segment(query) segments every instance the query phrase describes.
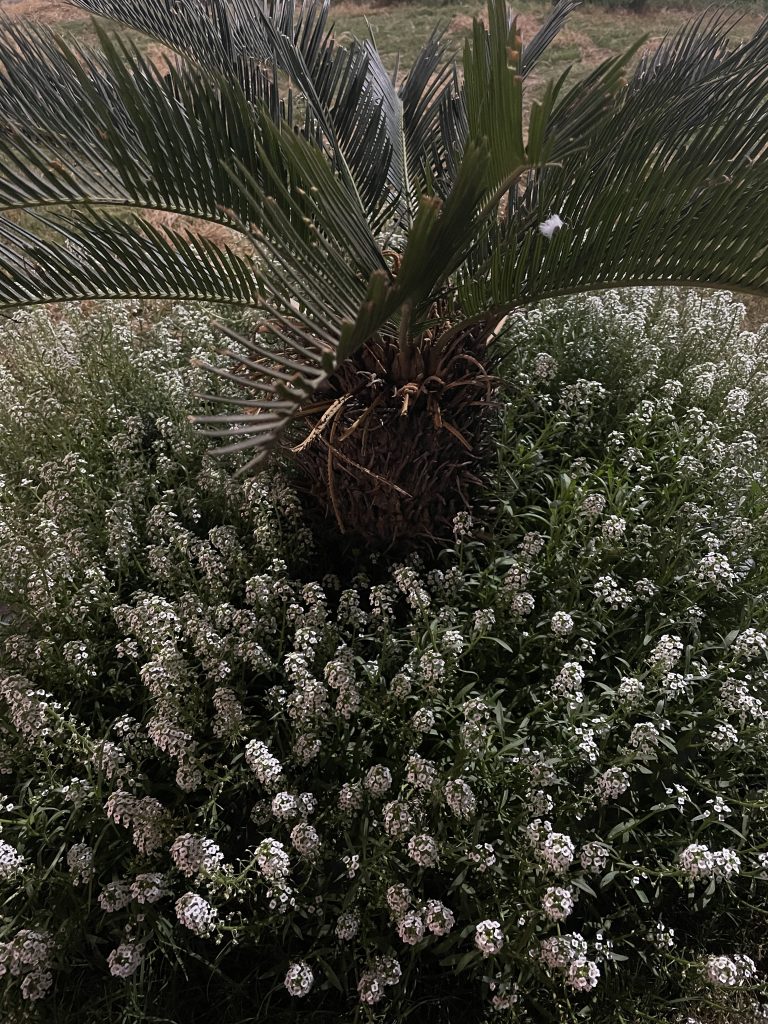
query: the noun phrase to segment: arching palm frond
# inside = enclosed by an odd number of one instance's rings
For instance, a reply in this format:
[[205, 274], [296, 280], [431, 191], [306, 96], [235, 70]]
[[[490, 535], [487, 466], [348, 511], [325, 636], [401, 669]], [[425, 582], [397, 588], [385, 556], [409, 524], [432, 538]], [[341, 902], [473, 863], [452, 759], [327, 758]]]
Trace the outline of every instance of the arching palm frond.
[[[580, 136], [568, 138], [566, 126], [578, 120], [578, 105], [584, 106], [584, 86], [564, 97], [551, 118], [552, 157], [559, 162], [535, 173], [516, 217], [495, 234], [493, 252], [466, 266], [461, 291], [466, 310], [481, 314], [492, 308], [505, 309], [549, 296], [625, 284], [693, 284], [730, 287], [763, 295], [768, 289], [768, 165], [765, 140], [768, 136], [768, 33], [764, 25], [751, 40], [731, 50], [726, 43], [732, 21], [727, 15], [718, 21], [702, 19], [644, 59], [628, 87], [609, 86], [614, 98], [608, 111], [595, 109], [582, 125]], [[543, 237], [536, 226], [554, 211], [566, 224], [550, 238]], [[608, 64], [595, 77], [605, 81], [615, 70]], [[587, 101], [595, 83], [588, 83]]]

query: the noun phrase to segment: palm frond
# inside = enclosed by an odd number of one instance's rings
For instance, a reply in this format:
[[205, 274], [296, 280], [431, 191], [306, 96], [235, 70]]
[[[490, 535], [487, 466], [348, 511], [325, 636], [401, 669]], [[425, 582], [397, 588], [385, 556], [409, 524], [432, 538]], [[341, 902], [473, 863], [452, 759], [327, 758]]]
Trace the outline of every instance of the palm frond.
[[158, 229], [140, 219], [126, 220], [104, 211], [79, 210], [67, 216], [52, 214], [35, 218], [45, 231], [38, 234], [6, 218], [0, 218], [0, 306], [8, 309], [55, 301], [136, 297], [211, 302], [246, 307], [257, 306], [260, 296], [251, 261], [194, 233]]
[[468, 135], [468, 123], [457, 70], [453, 61], [445, 61], [441, 34], [435, 31], [417, 56], [400, 90], [409, 174], [414, 184], [423, 192], [435, 192], [442, 198], [446, 197], [457, 172]]
[[[511, 219], [505, 241], [497, 235], [491, 255], [466, 266], [460, 290], [467, 312], [507, 309], [554, 295], [618, 285], [685, 283], [722, 286], [757, 292], [768, 291], [768, 167], [763, 157], [768, 130], [768, 34], [761, 29], [752, 41], [726, 53], [723, 47], [731, 23], [727, 15], [718, 22], [720, 35], [715, 39], [713, 21], [703, 21], [686, 35], [687, 61], [703, 50], [721, 55], [692, 82], [685, 76], [645, 75], [632, 88], [616, 90], [610, 109], [589, 121], [585, 147], [564, 146], [560, 167], [547, 167], [536, 177], [535, 206]], [[664, 60], [680, 62], [680, 50], [665, 43], [645, 65], [659, 68]], [[550, 238], [543, 237], [536, 225], [554, 211], [566, 224]]]
[[571, 13], [581, 5], [582, 0], [559, 0], [553, 6], [545, 22], [528, 44], [523, 46], [521, 62], [521, 73], [525, 78], [530, 74], [539, 60], [561, 31]]
[[[195, 0], [182, 6], [151, 0], [68, 0], [74, 6], [117, 21], [161, 41], [189, 61], [239, 83], [249, 98], [264, 100], [265, 84], [274, 95], [279, 93], [277, 76], [265, 74], [265, 69], [275, 68], [289, 77], [282, 103], [276, 99], [272, 108], [292, 122], [302, 120], [305, 134], [319, 133], [349, 176], [369, 214], [402, 207], [409, 195], [399, 99], [375, 49], [367, 42], [354, 41], [347, 47], [339, 45], [327, 30], [329, 0], [302, 3], [297, 9], [289, 0], [226, 0]], [[302, 103], [295, 103], [293, 89], [299, 92]]]

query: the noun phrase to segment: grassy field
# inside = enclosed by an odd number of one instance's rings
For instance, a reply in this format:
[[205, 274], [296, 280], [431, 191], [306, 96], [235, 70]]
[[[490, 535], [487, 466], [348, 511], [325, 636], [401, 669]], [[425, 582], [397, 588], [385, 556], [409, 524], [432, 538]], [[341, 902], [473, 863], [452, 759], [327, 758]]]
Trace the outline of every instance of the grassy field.
[[[532, 78], [533, 92], [546, 81], [569, 68], [574, 79], [583, 76], [604, 60], [626, 50], [644, 36], [651, 47], [706, 7], [692, 0], [688, 2], [651, 3], [641, 15], [616, 6], [612, 8], [586, 4], [572, 15], [567, 26], [551, 47]], [[422, 45], [437, 25], [444, 31], [446, 43], [457, 54], [471, 29], [473, 17], [483, 14], [483, 3], [452, 0], [448, 2], [351, 3], [342, 1], [332, 5], [336, 33], [341, 42], [351, 37], [372, 35], [389, 68], [394, 68], [399, 58], [401, 73], [405, 72]], [[63, 0], [0, 0], [3, 13], [20, 18], [31, 18], [57, 27], [81, 39], [92, 39], [92, 19]], [[530, 39], [542, 22], [551, 5], [545, 0], [518, 0], [515, 4], [524, 39]], [[766, 0], [756, 0], [751, 3], [734, 4], [733, 8], [742, 16], [733, 31], [734, 42], [752, 34], [765, 15]], [[768, 319], [768, 303], [749, 299], [750, 322], [761, 322]], [[153, 55], [160, 50], [140, 35], [132, 33], [134, 40]]]
[[[483, 12], [483, 2], [455, 2], [347, 3], [342, 1], [331, 5], [337, 32], [341, 41], [352, 35], [361, 37], [372, 33], [387, 63], [393, 67], [399, 54], [402, 69], [406, 69], [435, 26], [443, 28], [449, 45], [457, 52], [471, 27], [472, 17]], [[546, 59], [541, 62], [539, 75], [545, 79], [571, 65], [575, 75], [582, 75], [605, 59], [628, 48], [640, 37], [647, 36], [650, 44], [658, 41], [690, 18], [696, 7], [686, 3], [653, 4], [641, 15], [618, 7], [610, 8], [587, 4], [572, 15], [568, 26], [552, 46]], [[62, 0], [3, 0], [2, 11], [14, 17], [31, 17], [87, 38], [90, 34], [91, 19]], [[515, 4], [524, 38], [531, 38], [551, 6], [544, 0], [519, 0]], [[752, 32], [761, 20], [760, 3], [733, 5], [743, 14], [733, 38], [742, 38]]]

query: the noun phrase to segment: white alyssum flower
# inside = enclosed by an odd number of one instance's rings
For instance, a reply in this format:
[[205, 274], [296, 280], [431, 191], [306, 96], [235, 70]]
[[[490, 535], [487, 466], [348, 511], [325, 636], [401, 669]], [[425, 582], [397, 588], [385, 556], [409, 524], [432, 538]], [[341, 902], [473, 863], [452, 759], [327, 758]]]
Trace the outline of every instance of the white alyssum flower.
[[392, 775], [390, 770], [386, 766], [380, 765], [374, 765], [367, 772], [364, 779], [364, 786], [372, 796], [380, 796], [387, 792], [392, 786]]
[[290, 873], [290, 860], [282, 843], [270, 837], [261, 842], [255, 851], [255, 857], [261, 874], [268, 880], [274, 882], [283, 882]]
[[408, 803], [399, 799], [385, 804], [382, 811], [383, 821], [385, 831], [391, 838], [403, 839], [413, 832], [415, 827], [414, 818]]
[[79, 843], [73, 845], [69, 850], [67, 854], [67, 863], [74, 885], [86, 884], [89, 880], [92, 873], [93, 857], [93, 850], [87, 843]]
[[346, 912], [339, 915], [334, 929], [336, 937], [341, 941], [350, 941], [355, 938], [359, 931], [360, 925], [360, 915], [356, 912]]
[[435, 838], [427, 834], [419, 834], [413, 836], [409, 839], [407, 848], [409, 856], [418, 866], [425, 868], [435, 866], [439, 858], [439, 848]]
[[680, 637], [672, 634], [664, 634], [651, 651], [648, 659], [650, 667], [663, 673], [671, 671], [683, 654], [684, 645]]
[[536, 857], [545, 864], [553, 874], [559, 875], [565, 873], [573, 862], [575, 854], [575, 846], [571, 837], [565, 834], [554, 832], [549, 832], [541, 845], [535, 849]]
[[414, 900], [413, 893], [402, 883], [396, 883], [388, 888], [386, 894], [386, 899], [389, 909], [393, 916], [397, 918], [402, 917], [413, 904]]
[[736, 659], [755, 660], [762, 656], [765, 657], [768, 652], [768, 636], [752, 627], [748, 627], [735, 640], [732, 647], [732, 653]]
[[734, 987], [747, 984], [753, 980], [756, 975], [756, 967], [754, 961], [749, 957], [743, 954], [738, 954], [733, 957], [723, 955], [717, 956], [710, 956], [705, 963], [705, 975], [708, 982], [715, 987]]
[[254, 739], [247, 744], [245, 750], [245, 758], [246, 762], [257, 778], [268, 790], [277, 789], [282, 777], [282, 767], [278, 759], [271, 754], [265, 743]]
[[142, 958], [142, 952], [141, 947], [133, 943], [121, 943], [107, 956], [107, 963], [111, 973], [114, 977], [125, 978], [132, 976], [141, 964]]
[[582, 956], [571, 963], [567, 970], [566, 981], [574, 990], [581, 992], [588, 992], [595, 988], [598, 984], [601, 972], [598, 966], [594, 961], [590, 961]]
[[306, 822], [300, 822], [291, 829], [290, 837], [292, 844], [299, 854], [310, 860], [315, 859], [318, 855], [322, 844], [317, 831], [312, 825]]
[[411, 910], [406, 912], [403, 916], [397, 923], [397, 931], [400, 938], [405, 944], [412, 945], [416, 945], [423, 938], [425, 930], [425, 924], [421, 913], [415, 910]]
[[594, 874], [598, 874], [603, 871], [609, 861], [610, 851], [606, 845], [598, 841], [594, 841], [586, 843], [582, 846], [579, 857], [582, 868], [586, 871]]
[[477, 925], [475, 929], [475, 945], [482, 952], [484, 957], [487, 957], [499, 953], [503, 946], [505, 941], [504, 934], [500, 922], [492, 920], [484, 920]]
[[24, 863], [24, 859], [14, 847], [0, 839], [0, 880], [8, 880], [20, 873], [23, 869]]
[[195, 934], [202, 937], [208, 936], [215, 926], [215, 921], [217, 917], [217, 910], [205, 899], [201, 896], [192, 892], [187, 892], [175, 902], [175, 910], [178, 921]]
[[552, 886], [546, 890], [542, 899], [542, 908], [546, 917], [555, 922], [562, 922], [572, 913], [574, 905], [574, 898], [572, 890], [559, 886]]
[[565, 972], [572, 963], [585, 959], [588, 951], [588, 944], [580, 933], [569, 933], [564, 935], [552, 936], [541, 940], [540, 945], [539, 955], [543, 963], [552, 971]]
[[455, 924], [455, 917], [452, 911], [440, 901], [436, 900], [429, 900], [426, 905], [425, 918], [424, 917], [426, 926], [430, 932], [439, 936], [446, 935], [451, 931]]
[[558, 611], [552, 616], [550, 624], [552, 631], [556, 636], [563, 637], [567, 636], [574, 630], [574, 621], [572, 616], [568, 613], [562, 611]]
[[314, 976], [312, 971], [308, 964], [304, 961], [298, 961], [290, 965], [284, 979], [284, 986], [291, 996], [301, 998], [307, 995], [312, 989], [314, 982]]
[[603, 538], [607, 543], [618, 544], [625, 538], [627, 527], [626, 520], [619, 516], [615, 515], [611, 515], [606, 518], [601, 527], [601, 534]]
[[630, 777], [627, 772], [617, 766], [611, 766], [598, 776], [595, 783], [599, 803], [606, 803], [612, 799], [616, 799], [630, 788]]
[[428, 791], [432, 789], [437, 777], [437, 768], [434, 762], [422, 757], [416, 753], [412, 753], [406, 763], [406, 781], [417, 790]]
[[187, 877], [202, 873], [209, 873], [217, 870], [223, 861], [224, 857], [218, 845], [213, 841], [207, 838], [185, 833], [175, 839], [170, 848], [171, 858], [178, 869]]
[[694, 581], [701, 586], [711, 586], [718, 590], [728, 590], [736, 580], [736, 575], [727, 557], [719, 552], [711, 551], [702, 557], [694, 571]]
[[424, 734], [428, 733], [434, 728], [435, 722], [435, 713], [429, 708], [420, 708], [413, 715], [411, 721], [412, 727], [418, 732]]
[[165, 874], [158, 872], [150, 872], [137, 875], [130, 886], [130, 896], [141, 904], [153, 904], [171, 892]]
[[474, 814], [477, 807], [477, 799], [469, 784], [460, 778], [447, 781], [444, 787], [444, 794], [447, 806], [456, 817], [463, 819], [470, 819]]

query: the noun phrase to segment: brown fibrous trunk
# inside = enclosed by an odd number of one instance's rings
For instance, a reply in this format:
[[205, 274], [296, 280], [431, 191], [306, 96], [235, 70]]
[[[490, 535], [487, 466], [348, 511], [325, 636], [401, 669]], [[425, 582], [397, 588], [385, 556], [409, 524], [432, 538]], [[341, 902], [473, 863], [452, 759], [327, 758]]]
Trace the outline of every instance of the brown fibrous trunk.
[[299, 421], [305, 436], [291, 448], [299, 470], [300, 487], [339, 532], [375, 548], [412, 547], [449, 538], [455, 513], [467, 508], [481, 483], [480, 472], [483, 444], [494, 395], [494, 380], [488, 370], [489, 325], [472, 325], [442, 345], [440, 332], [434, 331], [431, 339], [402, 345], [394, 338], [373, 338], [338, 368], [320, 395], [304, 408]]

